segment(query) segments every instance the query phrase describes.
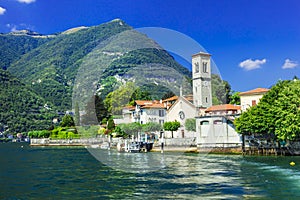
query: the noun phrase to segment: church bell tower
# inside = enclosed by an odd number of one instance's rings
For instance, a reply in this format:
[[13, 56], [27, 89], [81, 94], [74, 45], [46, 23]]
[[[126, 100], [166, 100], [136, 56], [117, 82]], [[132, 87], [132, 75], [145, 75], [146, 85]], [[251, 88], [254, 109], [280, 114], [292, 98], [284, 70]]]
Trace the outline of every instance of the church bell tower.
[[210, 59], [211, 55], [207, 53], [201, 52], [196, 54], [192, 55], [192, 69], [193, 91], [193, 99], [194, 105], [198, 108], [207, 108], [211, 106], [212, 106], [212, 101], [211, 80], [211, 64]]

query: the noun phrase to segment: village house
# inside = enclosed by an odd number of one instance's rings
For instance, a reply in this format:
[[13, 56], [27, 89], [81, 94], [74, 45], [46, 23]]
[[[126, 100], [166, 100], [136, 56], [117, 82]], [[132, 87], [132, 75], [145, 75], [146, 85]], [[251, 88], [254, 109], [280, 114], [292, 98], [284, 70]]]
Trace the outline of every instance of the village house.
[[269, 91], [269, 89], [263, 88], [258, 88], [244, 92], [239, 93], [241, 104], [241, 110], [244, 111], [245, 111], [250, 107], [257, 105], [259, 101], [263, 96], [263, 95]]
[[161, 101], [163, 100], [157, 101], [159, 100], [136, 100], [134, 104], [134, 106], [131, 110], [132, 118], [131, 117], [132, 122], [137, 122], [141, 124], [145, 124], [149, 122], [155, 122], [161, 124], [162, 126], [166, 119], [166, 109], [165, 104]]

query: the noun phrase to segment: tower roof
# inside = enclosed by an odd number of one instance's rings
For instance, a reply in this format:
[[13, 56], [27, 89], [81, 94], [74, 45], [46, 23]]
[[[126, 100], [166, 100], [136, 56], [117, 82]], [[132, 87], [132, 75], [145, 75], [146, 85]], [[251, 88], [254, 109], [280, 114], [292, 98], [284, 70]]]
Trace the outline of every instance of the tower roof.
[[195, 57], [200, 55], [201, 56], [206, 56], [210, 57], [211, 55], [211, 54], [204, 52], [198, 52], [200, 53], [193, 54], [192, 57]]

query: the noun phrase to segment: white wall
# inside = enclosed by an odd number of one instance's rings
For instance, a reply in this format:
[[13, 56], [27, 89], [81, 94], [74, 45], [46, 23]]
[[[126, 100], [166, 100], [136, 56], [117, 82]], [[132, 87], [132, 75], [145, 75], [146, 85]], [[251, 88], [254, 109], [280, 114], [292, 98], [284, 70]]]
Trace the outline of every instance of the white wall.
[[[224, 117], [218, 116], [212, 116], [210, 117], [198, 117], [197, 116], [196, 121], [197, 143], [199, 147], [227, 147], [241, 145], [242, 142], [241, 137], [235, 130], [233, 126], [233, 125], [227, 123], [227, 121]], [[204, 121], [208, 123], [200, 123]]]
[[246, 111], [247, 109], [248, 108], [252, 106], [252, 101], [255, 100], [257, 105], [257, 103], [258, 103], [261, 98], [262, 98], [263, 94], [257, 94], [253, 95], [247, 95], [243, 96], [245, 95], [240, 96], [241, 104], [241, 109], [242, 111]]
[[[188, 102], [181, 97], [180, 96], [176, 103], [172, 106], [167, 113], [167, 117], [166, 121], [176, 121], [180, 122], [181, 126], [177, 131], [173, 133], [175, 139], [176, 138], [182, 138], [182, 129], [184, 132], [184, 137], [193, 137], [194, 135], [194, 133], [192, 132], [188, 132], [185, 128], [184, 126], [186, 119], [193, 118], [195, 118], [197, 115], [196, 108], [189, 102]], [[182, 111], [183, 112], [185, 116], [184, 119], [181, 119], [178, 113]], [[171, 137], [171, 133], [167, 132], [166, 135], [167, 137]]]

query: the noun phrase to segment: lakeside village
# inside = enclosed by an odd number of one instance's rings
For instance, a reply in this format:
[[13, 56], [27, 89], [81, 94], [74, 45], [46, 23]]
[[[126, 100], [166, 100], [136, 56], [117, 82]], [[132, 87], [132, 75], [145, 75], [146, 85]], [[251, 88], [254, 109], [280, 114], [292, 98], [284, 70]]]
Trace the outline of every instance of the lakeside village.
[[[239, 93], [240, 99], [240, 105], [225, 104], [221, 105], [212, 105], [211, 54], [201, 52], [192, 56], [192, 76], [193, 94], [188, 96], [183, 96], [181, 90], [179, 96], [174, 96], [170, 98], [162, 100], [136, 100], [133, 106], [128, 106], [123, 108], [123, 115], [122, 119], [114, 119], [115, 124], [129, 123], [136, 122], [140, 124], [145, 124], [149, 122], [154, 122], [163, 126], [166, 122], [176, 122], [177, 126], [173, 129], [168, 127], [168, 130], [152, 132], [151, 134], [145, 135], [139, 133], [130, 139], [114, 138], [108, 137], [104, 138], [74, 139], [63, 140], [45, 139], [31, 139], [31, 145], [35, 146], [76, 145], [89, 145], [93, 147], [104, 148], [116, 147], [120, 151], [132, 152], [149, 151], [174, 151], [197, 152], [217, 152], [232, 153], [290, 155], [299, 155], [296, 147], [291, 148], [292, 143], [288, 141], [280, 142], [274, 137], [263, 137], [257, 134], [238, 134], [233, 121], [249, 108], [257, 105], [260, 100], [269, 90], [265, 88], [257, 88], [252, 90]], [[195, 123], [195, 128], [186, 127], [189, 120]]]

